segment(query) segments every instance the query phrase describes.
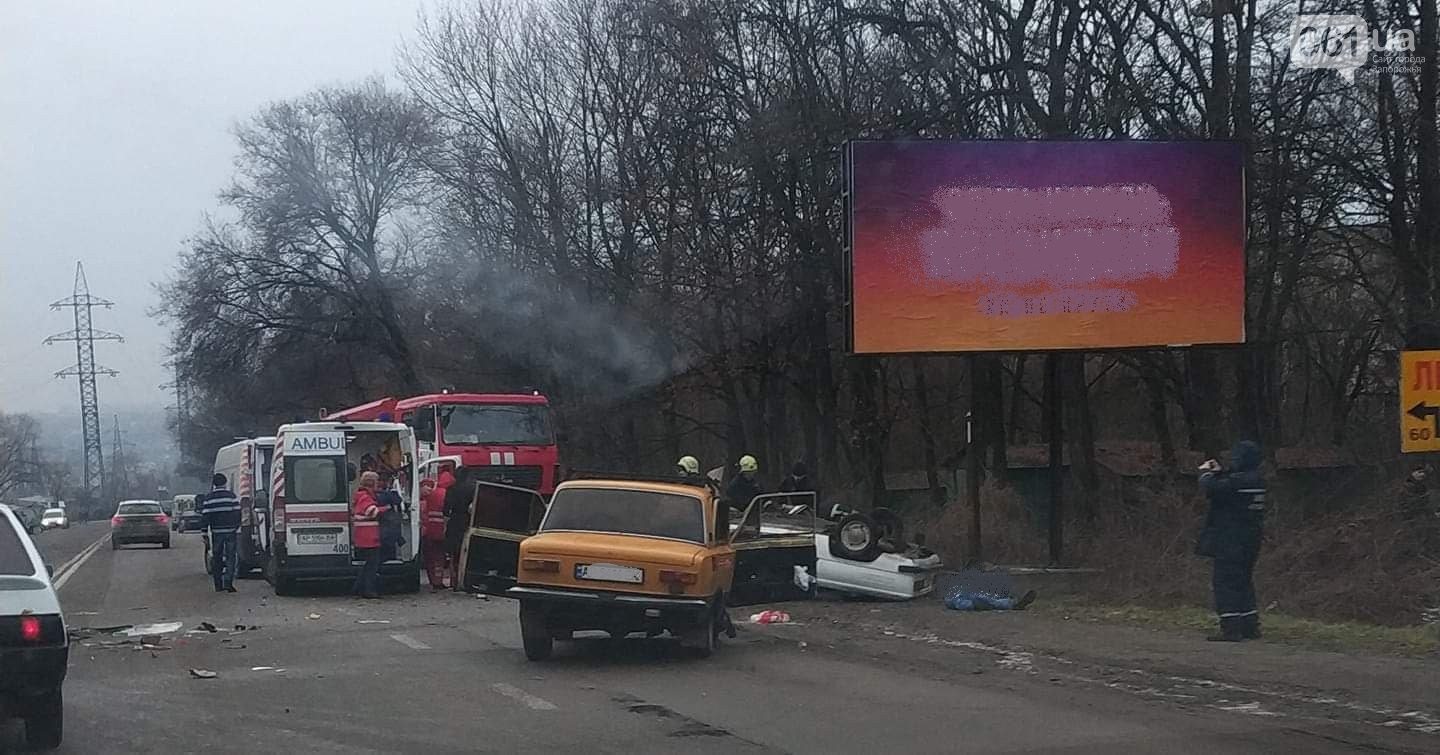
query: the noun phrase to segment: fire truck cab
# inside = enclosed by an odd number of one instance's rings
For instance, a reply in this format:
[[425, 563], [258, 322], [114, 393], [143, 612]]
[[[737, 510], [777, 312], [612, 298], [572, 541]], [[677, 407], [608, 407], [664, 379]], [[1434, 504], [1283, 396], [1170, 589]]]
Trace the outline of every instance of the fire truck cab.
[[538, 392], [508, 394], [450, 393], [427, 394], [403, 399], [387, 398], [328, 415], [328, 421], [372, 421], [386, 419], [403, 423], [413, 429], [421, 463], [436, 456], [460, 457], [460, 464], [480, 479], [534, 490], [547, 497], [553, 492], [559, 477], [559, 455], [548, 399]]

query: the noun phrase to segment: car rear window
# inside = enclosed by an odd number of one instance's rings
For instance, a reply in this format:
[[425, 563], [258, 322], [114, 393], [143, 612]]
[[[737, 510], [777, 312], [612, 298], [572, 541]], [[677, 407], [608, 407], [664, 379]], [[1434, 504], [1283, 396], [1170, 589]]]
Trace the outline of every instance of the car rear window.
[[16, 531], [9, 518], [0, 513], [0, 575], [13, 576], [32, 576], [36, 575], [36, 569], [26, 549], [20, 533]]
[[595, 488], [569, 488], [556, 492], [541, 531], [567, 530], [631, 534], [682, 540], [703, 544], [705, 540], [705, 525], [703, 509], [699, 499], [689, 496], [648, 491]]
[[117, 515], [134, 515], [157, 514], [164, 513], [158, 503], [127, 503], [120, 505], [117, 511]]

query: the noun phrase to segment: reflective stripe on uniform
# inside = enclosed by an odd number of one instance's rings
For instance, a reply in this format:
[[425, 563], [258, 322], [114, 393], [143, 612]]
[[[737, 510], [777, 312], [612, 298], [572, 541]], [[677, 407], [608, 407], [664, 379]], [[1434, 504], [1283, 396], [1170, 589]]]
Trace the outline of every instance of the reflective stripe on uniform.
[[234, 534], [238, 532], [238, 528], [217, 528], [213, 527], [210, 530], [211, 535]]
[[1232, 613], [1218, 613], [1219, 618], [1237, 618], [1255, 615], [1259, 612], [1256, 610], [1249, 610], [1251, 611]]

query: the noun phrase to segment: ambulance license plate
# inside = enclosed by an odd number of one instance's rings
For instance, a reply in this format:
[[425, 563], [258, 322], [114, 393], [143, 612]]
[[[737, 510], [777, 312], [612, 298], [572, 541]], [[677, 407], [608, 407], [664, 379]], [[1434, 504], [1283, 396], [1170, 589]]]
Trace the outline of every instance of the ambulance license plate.
[[577, 579], [597, 581], [604, 581], [637, 584], [642, 584], [645, 576], [641, 568], [603, 564], [578, 564], [575, 568], [575, 575]]
[[297, 534], [297, 543], [301, 545], [333, 545], [337, 543], [337, 534], [333, 532], [313, 533], [301, 532]]

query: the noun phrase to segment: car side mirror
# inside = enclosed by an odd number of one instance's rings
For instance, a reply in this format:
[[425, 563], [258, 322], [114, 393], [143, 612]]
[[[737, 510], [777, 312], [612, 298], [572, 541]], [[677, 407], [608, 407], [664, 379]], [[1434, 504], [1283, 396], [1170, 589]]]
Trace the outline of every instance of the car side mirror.
[[55, 570], [53, 564], [47, 562], [45, 565], [47, 573], [50, 577], [53, 577]]

